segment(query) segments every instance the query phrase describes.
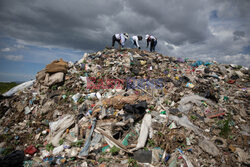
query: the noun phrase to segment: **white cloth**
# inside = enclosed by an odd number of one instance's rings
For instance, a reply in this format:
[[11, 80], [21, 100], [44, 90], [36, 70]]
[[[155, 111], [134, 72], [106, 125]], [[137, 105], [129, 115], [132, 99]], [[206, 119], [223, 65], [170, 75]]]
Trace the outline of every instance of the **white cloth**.
[[138, 41], [138, 36], [134, 36], [132, 37], [133, 41], [135, 41], [137, 47], [139, 48], [140, 47]]
[[115, 34], [116, 39], [120, 40], [121, 45], [124, 46], [125, 41], [126, 39], [124, 34]]
[[155, 42], [157, 39], [155, 37], [150, 35], [149, 38], [154, 40]]

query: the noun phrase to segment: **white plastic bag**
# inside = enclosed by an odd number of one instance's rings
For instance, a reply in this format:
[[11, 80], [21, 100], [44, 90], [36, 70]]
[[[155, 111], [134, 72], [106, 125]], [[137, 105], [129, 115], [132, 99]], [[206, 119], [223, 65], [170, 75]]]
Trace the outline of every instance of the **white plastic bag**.
[[35, 81], [36, 80], [31, 80], [33, 81], [28, 81], [14, 87], [7, 92], [2, 95], [4, 96], [11, 96], [17, 92], [29, 87], [32, 86]]

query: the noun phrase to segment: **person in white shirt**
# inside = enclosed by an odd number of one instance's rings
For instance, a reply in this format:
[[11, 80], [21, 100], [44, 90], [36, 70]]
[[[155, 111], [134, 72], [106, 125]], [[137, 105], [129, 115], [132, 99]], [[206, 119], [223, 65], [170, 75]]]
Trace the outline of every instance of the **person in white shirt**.
[[138, 35], [139, 36], [132, 36], [131, 41], [131, 42], [134, 48], [135, 46], [136, 48], [141, 49], [140, 44], [139, 46], [139, 41], [141, 41], [143, 37]]
[[126, 40], [128, 39], [128, 34], [126, 33], [122, 33], [124, 34], [114, 34], [112, 38], [112, 47], [114, 47], [116, 41], [117, 43], [118, 41], [119, 46], [123, 48]]
[[157, 44], [157, 40], [154, 36], [150, 35], [147, 34], [145, 37], [145, 38], [147, 42], [147, 49], [150, 42], [150, 52], [155, 51], [155, 47]]

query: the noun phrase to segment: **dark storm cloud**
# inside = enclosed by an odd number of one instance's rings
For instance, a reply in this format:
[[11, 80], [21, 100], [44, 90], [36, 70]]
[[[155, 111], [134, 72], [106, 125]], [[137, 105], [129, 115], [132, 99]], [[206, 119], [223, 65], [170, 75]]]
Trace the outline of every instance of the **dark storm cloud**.
[[20, 39], [32, 42], [39, 42], [46, 45], [56, 45], [79, 49], [98, 49], [103, 48], [103, 42], [107, 41], [106, 38], [112, 34], [105, 33], [105, 23], [101, 17], [107, 16], [112, 17], [112, 13], [118, 13], [123, 7], [121, 1], [112, 0], [114, 1], [97, 0], [87, 1], [64, 1], [60, 0], [54, 1], [27, 1], [19, 1], [12, 2], [14, 1], [1, 1], [0, 18], [1, 24], [0, 28], [2, 35], [8, 35], [18, 39]]
[[85, 50], [100, 50], [111, 44], [111, 37], [113, 33], [127, 32], [130, 34], [137, 34], [144, 35], [148, 33], [155, 35], [158, 39], [158, 48], [161, 52], [170, 54], [173, 56], [185, 56], [187, 52], [191, 56], [198, 56], [200, 54], [208, 56], [220, 56], [220, 61], [224, 56], [236, 55], [241, 49], [249, 46], [250, 33], [250, 14], [249, 10], [250, 6], [250, 1], [246, 0], [147, 0], [48, 0], [0, 0], [0, 35], [5, 36], [9, 36], [13, 38], [38, 45], [62, 47]]
[[207, 24], [208, 16], [202, 12], [204, 5], [193, 0], [188, 2], [184, 0], [180, 1], [169, 1], [159, 0], [154, 2], [147, 0], [132, 1], [112, 0], [97, 0], [85, 1], [75, 0], [71, 1], [61, 0], [45, 0], [41, 1], [25, 0], [2, 0], [0, 13], [1, 27], [1, 31], [4, 35], [8, 35], [16, 38], [33, 42], [39, 42], [46, 45], [57, 45], [80, 49], [98, 49], [103, 48], [105, 44], [109, 44], [112, 33], [124, 32], [140, 34], [152, 33], [158, 36], [163, 34], [161, 38], [175, 44], [180, 44], [184, 42], [196, 42], [203, 41], [209, 33]]
[[238, 40], [245, 36], [245, 32], [243, 31], [236, 31], [232, 34], [234, 34], [234, 40]]
[[156, 22], [153, 26], [148, 25], [147, 29], [144, 28], [145, 34], [148, 30], [155, 33], [159, 35], [164, 34], [160, 37], [170, 42], [178, 45], [184, 42], [199, 42], [205, 40], [209, 34], [208, 25], [208, 18], [209, 18], [208, 14], [204, 12], [205, 5], [201, 1], [193, 0], [188, 1], [184, 0], [177, 1], [173, 0], [166, 1], [164, 0], [160, 0], [152, 2], [151, 0], [139, 0], [135, 1], [128, 1], [129, 6], [133, 9], [133, 11], [141, 15], [151, 18]]

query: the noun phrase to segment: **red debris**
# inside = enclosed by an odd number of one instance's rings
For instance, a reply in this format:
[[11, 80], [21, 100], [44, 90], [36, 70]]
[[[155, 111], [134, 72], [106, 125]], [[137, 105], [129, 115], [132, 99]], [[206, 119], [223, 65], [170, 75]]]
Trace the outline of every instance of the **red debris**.
[[34, 153], [38, 152], [37, 151], [36, 147], [35, 147], [31, 145], [31, 146], [28, 147], [24, 150], [25, 154], [34, 155]]

